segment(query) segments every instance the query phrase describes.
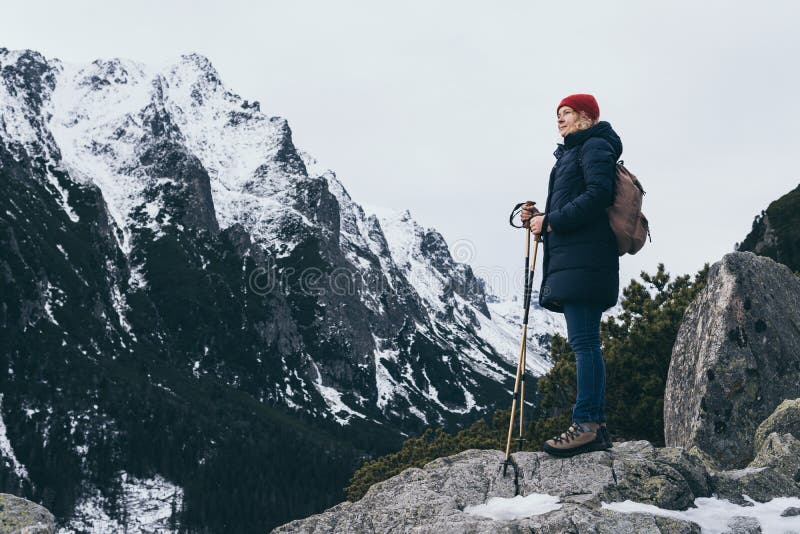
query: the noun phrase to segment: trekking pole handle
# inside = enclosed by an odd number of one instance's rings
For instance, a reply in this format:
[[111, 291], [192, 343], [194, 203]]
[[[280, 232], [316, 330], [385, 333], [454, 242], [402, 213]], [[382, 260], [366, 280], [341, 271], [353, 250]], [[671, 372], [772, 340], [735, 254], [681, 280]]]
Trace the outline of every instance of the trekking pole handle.
[[519, 203], [514, 206], [509, 217], [509, 223], [512, 227], [519, 228], [524, 228], [524, 225], [516, 225], [514, 222], [514, 217], [522, 212], [523, 205], [530, 204], [534, 206], [537, 204], [533, 201], [525, 201]]

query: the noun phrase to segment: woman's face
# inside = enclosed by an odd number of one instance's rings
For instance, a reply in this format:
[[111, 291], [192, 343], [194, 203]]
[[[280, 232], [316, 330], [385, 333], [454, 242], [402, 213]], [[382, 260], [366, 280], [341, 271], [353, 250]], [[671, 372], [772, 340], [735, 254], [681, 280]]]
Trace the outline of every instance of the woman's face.
[[568, 106], [562, 106], [557, 113], [557, 121], [559, 133], [563, 137], [578, 130], [577, 125], [579, 117], [578, 113]]

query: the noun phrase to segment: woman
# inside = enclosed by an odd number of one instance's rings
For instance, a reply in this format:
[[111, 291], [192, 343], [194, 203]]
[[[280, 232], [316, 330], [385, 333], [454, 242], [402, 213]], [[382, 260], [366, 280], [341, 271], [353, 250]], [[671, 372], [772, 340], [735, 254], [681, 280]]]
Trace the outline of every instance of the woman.
[[599, 325], [602, 312], [616, 304], [619, 290], [619, 266], [616, 239], [610, 226], [606, 209], [613, 203], [617, 161], [622, 153], [622, 142], [608, 122], [599, 121], [599, 107], [594, 97], [588, 94], [575, 94], [564, 98], [557, 107], [558, 128], [565, 141], [554, 152], [557, 159], [550, 176], [545, 212], [541, 213], [531, 205], [524, 209], [522, 217], [536, 237], [544, 243], [543, 272], [539, 301], [542, 307], [565, 314], [569, 344], [576, 355], [577, 373], [577, 398], [572, 414], [572, 424], [565, 432], [546, 441], [542, 449], [558, 457], [611, 448], [610, 438], [605, 425], [605, 365], [601, 351]]

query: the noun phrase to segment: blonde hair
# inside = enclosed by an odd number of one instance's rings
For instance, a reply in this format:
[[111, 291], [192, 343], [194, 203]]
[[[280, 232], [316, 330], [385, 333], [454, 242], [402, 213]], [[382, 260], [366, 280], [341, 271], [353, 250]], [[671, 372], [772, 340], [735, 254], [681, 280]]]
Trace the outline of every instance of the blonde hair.
[[598, 120], [594, 120], [589, 117], [583, 110], [578, 113], [578, 118], [575, 123], [576, 130], [583, 130], [587, 129], [596, 124], [597, 124]]

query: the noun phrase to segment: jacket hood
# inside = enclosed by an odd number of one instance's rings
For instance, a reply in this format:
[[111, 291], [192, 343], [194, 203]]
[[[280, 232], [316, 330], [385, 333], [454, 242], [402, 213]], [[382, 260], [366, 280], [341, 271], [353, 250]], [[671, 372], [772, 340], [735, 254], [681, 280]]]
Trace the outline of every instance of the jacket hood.
[[574, 132], [567, 135], [564, 139], [564, 148], [567, 149], [583, 143], [591, 137], [600, 137], [606, 139], [611, 145], [617, 156], [618, 160], [622, 154], [623, 147], [619, 135], [613, 129], [609, 122], [605, 121], [599, 121], [598, 123], [587, 129]]

